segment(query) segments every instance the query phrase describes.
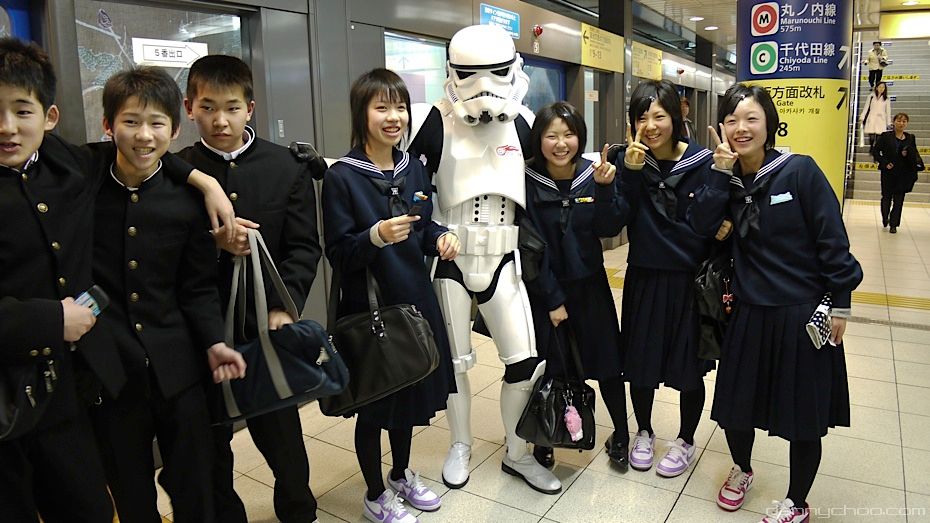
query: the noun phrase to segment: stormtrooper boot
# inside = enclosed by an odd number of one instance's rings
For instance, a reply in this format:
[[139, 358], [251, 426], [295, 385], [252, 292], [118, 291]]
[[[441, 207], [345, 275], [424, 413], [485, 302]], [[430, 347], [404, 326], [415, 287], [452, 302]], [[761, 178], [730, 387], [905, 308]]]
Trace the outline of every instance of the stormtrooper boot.
[[458, 489], [464, 486], [469, 480], [469, 466], [472, 438], [470, 427], [470, 417], [471, 397], [470, 384], [466, 374], [457, 372], [456, 377], [457, 393], [449, 395], [447, 403], [447, 418], [451, 434], [452, 443], [443, 467], [442, 474], [443, 484], [452, 489]]
[[516, 428], [520, 418], [529, 399], [534, 380], [544, 371], [545, 362], [539, 364], [534, 375], [530, 380], [514, 383], [503, 383], [500, 400], [502, 418], [506, 433], [506, 452], [502, 462], [502, 470], [511, 475], [522, 478], [531, 488], [546, 494], [555, 494], [561, 491], [562, 487], [559, 479], [550, 471], [538, 463], [528, 450], [526, 441], [518, 437], [516, 433]]

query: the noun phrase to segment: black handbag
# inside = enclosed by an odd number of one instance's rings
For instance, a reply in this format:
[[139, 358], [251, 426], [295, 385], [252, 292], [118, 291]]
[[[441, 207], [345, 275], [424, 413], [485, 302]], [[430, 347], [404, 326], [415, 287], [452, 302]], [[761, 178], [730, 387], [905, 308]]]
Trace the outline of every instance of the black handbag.
[[541, 268], [546, 245], [545, 241], [528, 220], [522, 220], [518, 227], [518, 248], [520, 259], [520, 263], [523, 281], [530, 283], [536, 280], [541, 272]]
[[698, 352], [698, 358], [708, 360], [715, 360], [720, 358], [722, 342], [725, 330], [730, 318], [735, 300], [732, 292], [733, 270], [733, 261], [728, 249], [724, 248], [712, 255], [702, 263], [697, 272], [694, 281], [694, 290], [700, 325], [700, 334]]
[[[556, 329], [552, 329], [555, 346], [563, 365], [565, 372], [563, 376], [543, 376], [537, 379], [529, 400], [517, 425], [517, 435], [527, 441], [539, 446], [585, 450], [592, 450], [595, 445], [595, 391], [584, 382], [584, 374], [574, 336], [569, 332], [569, 348], [577, 375], [570, 377], [561, 344]], [[566, 409], [571, 406], [576, 409], [581, 422], [581, 439], [573, 440], [566, 422]]]
[[331, 283], [327, 322], [335, 344], [342, 354], [351, 376], [350, 384], [341, 394], [321, 399], [320, 406], [322, 413], [328, 416], [341, 416], [353, 414], [358, 408], [376, 401], [422, 380], [439, 366], [439, 355], [433, 333], [428, 322], [414, 305], [406, 304], [383, 306], [379, 287], [370, 270], [366, 269], [366, 282], [369, 311], [336, 318], [340, 288], [340, 271], [337, 266]]
[[[348, 370], [325, 330], [314, 320], [300, 320], [271, 332], [268, 326], [268, 310], [261, 265], [267, 269], [275, 289], [282, 298], [286, 311], [294, 318], [299, 318], [299, 313], [279, 274], [260, 234], [251, 228], [248, 232], [250, 248], [258, 338], [235, 346], [247, 363], [246, 378], [225, 381], [221, 384], [222, 394], [222, 407], [218, 422], [226, 424], [301, 403], [337, 394], [345, 389], [349, 380]], [[242, 256], [235, 258], [230, 298], [226, 314], [226, 343], [232, 346], [236, 321], [234, 317], [238, 297], [240, 316], [238, 325], [244, 325], [246, 301], [246, 269], [250, 259]]]
[[58, 377], [53, 360], [44, 360], [20, 365], [11, 365], [7, 367], [0, 367], [0, 442], [12, 440], [29, 432], [38, 424], [52, 399]]

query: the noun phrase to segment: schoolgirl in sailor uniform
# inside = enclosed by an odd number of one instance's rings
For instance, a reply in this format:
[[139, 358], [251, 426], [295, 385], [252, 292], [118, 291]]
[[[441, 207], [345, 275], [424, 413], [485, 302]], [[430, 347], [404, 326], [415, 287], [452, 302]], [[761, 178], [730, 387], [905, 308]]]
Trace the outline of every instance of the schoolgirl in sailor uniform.
[[686, 471], [695, 458], [694, 437], [705, 399], [703, 376], [712, 368], [712, 363], [698, 358], [699, 318], [692, 288], [694, 275], [700, 263], [709, 256], [713, 238], [696, 233], [687, 222], [688, 211], [697, 191], [705, 185], [710, 176], [711, 152], [681, 136], [680, 100], [674, 86], [668, 81], [641, 82], [633, 92], [628, 117], [637, 130], [628, 132], [628, 142], [620, 178], [621, 195], [630, 209], [621, 225], [628, 225], [630, 245], [621, 312], [621, 334], [625, 378], [630, 384], [630, 394], [639, 429], [630, 450], [630, 465], [637, 470], [649, 470], [654, 462], [654, 434], [651, 424], [651, 412], [655, 391], [661, 383], [681, 391], [680, 411], [681, 423], [678, 439], [669, 443], [669, 451], [657, 466], [657, 474], [667, 477], [675, 477]]
[[[712, 416], [724, 429], [735, 465], [718, 494], [718, 505], [727, 510], [738, 510], [754, 478], [750, 462], [755, 427], [790, 441], [790, 482], [786, 500], [778, 502], [764, 522], [803, 522], [810, 518], [806, 501], [821, 458], [821, 440], [830, 427], [850, 425], [848, 389], [842, 338], [851, 303], [851, 292], [862, 281], [862, 269], [849, 251], [849, 243], [836, 195], [814, 159], [800, 154], [780, 153], [773, 149], [779, 114], [765, 89], [736, 84], [727, 91], [717, 114], [723, 136], [716, 139], [715, 170], [732, 171], [728, 211], [734, 222], [734, 258], [736, 307], [724, 339], [717, 377]], [[827, 292], [832, 297], [832, 329], [829, 342], [817, 347], [805, 328]]]
[[[458, 253], [458, 239], [429, 218], [432, 211], [429, 198], [419, 216], [408, 216], [415, 192], [431, 198], [431, 185], [422, 164], [394, 147], [408, 129], [409, 94], [402, 80], [394, 73], [385, 69], [375, 69], [357, 79], [351, 90], [352, 132], [353, 149], [331, 166], [324, 178], [322, 198], [326, 257], [341, 271], [341, 295], [338, 312], [340, 316], [368, 310], [366, 287], [366, 268], [371, 271], [380, 288], [384, 305], [404, 303], [415, 305], [429, 322], [436, 340], [440, 358], [439, 367], [422, 381], [358, 410], [355, 439], [358, 458], [368, 489], [364, 502], [364, 516], [372, 521], [413, 523], [418, 520], [403, 508], [401, 497], [419, 510], [433, 511], [440, 508], [440, 498], [421, 482], [418, 475], [408, 468], [413, 425], [426, 426], [437, 411], [444, 410], [448, 394], [455, 390], [449, 345], [443, 320], [424, 262], [424, 255], [452, 259]], [[385, 489], [380, 469], [381, 455], [380, 432], [383, 428], [389, 432], [394, 466], [388, 478], [390, 488]]]
[[[574, 374], [574, 367], [563, 368], [562, 361], [571, 362], [565, 328], [555, 329], [564, 322], [574, 335], [581, 358], [585, 378], [598, 380], [600, 391], [610, 413], [615, 430], [606, 445], [610, 459], [624, 469], [628, 466], [629, 437], [617, 314], [604, 266], [600, 238], [616, 236], [620, 232], [621, 208], [617, 204], [619, 197], [615, 184], [616, 167], [603, 156], [596, 164], [580, 156], [585, 146], [586, 126], [582, 115], [567, 102], [557, 102], [540, 108], [531, 131], [531, 157], [526, 168], [527, 219], [547, 244], [539, 276], [528, 284], [539, 355], [547, 360], [547, 374], [560, 375], [566, 371]], [[534, 453], [542, 464], [551, 465], [544, 456], [551, 457], [551, 448], [547, 452], [538, 446]], [[553, 336], [561, 336], [557, 346]], [[557, 354], [561, 345], [562, 355]]]

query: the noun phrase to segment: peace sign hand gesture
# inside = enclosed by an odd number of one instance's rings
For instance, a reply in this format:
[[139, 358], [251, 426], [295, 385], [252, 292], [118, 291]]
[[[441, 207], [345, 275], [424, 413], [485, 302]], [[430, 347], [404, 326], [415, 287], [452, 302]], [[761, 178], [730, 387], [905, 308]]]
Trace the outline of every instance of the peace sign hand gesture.
[[722, 123], [719, 124], [720, 130], [719, 136], [717, 130], [711, 126], [707, 127], [711, 134], [711, 138], [716, 147], [713, 155], [715, 167], [720, 170], [728, 171], [732, 171], [734, 165], [739, 157], [738, 153], [732, 151]]
[[600, 161], [595, 163], [593, 175], [596, 183], [602, 185], [609, 185], [613, 183], [617, 167], [607, 161], [607, 153], [610, 145], [605, 143], [601, 153]]
[[627, 130], [627, 146], [624, 158], [624, 164], [627, 169], [640, 171], [644, 165], [646, 152], [649, 148], [641, 143], [641, 139], [642, 127], [636, 132], [635, 139], [632, 133], [632, 127]]

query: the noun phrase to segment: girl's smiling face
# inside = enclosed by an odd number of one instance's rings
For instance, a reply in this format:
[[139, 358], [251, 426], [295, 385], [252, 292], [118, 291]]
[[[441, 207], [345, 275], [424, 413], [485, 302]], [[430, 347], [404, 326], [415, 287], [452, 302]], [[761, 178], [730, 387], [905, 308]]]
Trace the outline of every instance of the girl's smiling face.
[[554, 168], [561, 168], [572, 164], [578, 152], [579, 144], [578, 136], [573, 132], [562, 118], [556, 118], [549, 126], [544, 133], [541, 140], [541, 151], [547, 163], [547, 167], [551, 170]]
[[387, 94], [383, 93], [369, 100], [367, 112], [367, 146], [372, 147], [392, 147], [399, 143], [409, 123], [409, 115], [407, 105], [402, 101], [390, 102]]
[[732, 150], [740, 155], [751, 156], [764, 151], [767, 138], [766, 119], [762, 106], [753, 97], [746, 97], [737, 105], [732, 114], [726, 116], [723, 123], [727, 138]]
[[654, 151], [669, 143], [673, 135], [673, 119], [658, 101], [653, 101], [646, 112], [639, 116], [636, 125], [637, 131], [641, 133], [641, 142]]

